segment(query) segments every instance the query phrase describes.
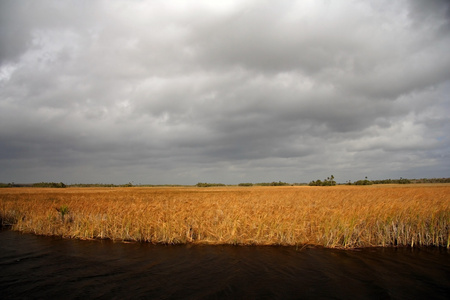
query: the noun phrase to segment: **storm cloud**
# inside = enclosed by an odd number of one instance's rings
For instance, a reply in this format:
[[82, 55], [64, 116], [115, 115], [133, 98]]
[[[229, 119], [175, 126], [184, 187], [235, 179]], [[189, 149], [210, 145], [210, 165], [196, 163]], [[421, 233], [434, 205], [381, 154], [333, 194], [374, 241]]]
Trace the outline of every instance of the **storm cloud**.
[[0, 1], [0, 182], [62, 181], [66, 183], [91, 183], [194, 184], [200, 181], [229, 183], [274, 181], [305, 182], [334, 175], [338, 182], [361, 179], [450, 177], [450, 54], [450, 5], [447, 1], [250, 1], [12, 1]]

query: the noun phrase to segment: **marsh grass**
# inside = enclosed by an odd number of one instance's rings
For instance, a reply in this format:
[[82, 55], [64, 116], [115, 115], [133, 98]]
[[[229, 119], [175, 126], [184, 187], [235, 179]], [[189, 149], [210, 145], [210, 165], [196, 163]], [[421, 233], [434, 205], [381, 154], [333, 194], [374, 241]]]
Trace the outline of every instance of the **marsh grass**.
[[70, 188], [64, 189], [14, 188], [0, 190], [0, 218], [4, 223], [13, 224], [13, 230], [44, 235], [55, 235], [69, 238], [92, 239], [110, 239], [118, 241], [135, 241], [170, 244], [191, 243], [251, 245], [315, 245], [333, 248], [347, 248], [381, 246], [433, 246], [450, 247], [450, 185], [429, 185], [399, 186], [392, 185], [359, 187], [353, 186], [319, 187], [229, 187], [199, 188], [176, 187], [168, 188]]

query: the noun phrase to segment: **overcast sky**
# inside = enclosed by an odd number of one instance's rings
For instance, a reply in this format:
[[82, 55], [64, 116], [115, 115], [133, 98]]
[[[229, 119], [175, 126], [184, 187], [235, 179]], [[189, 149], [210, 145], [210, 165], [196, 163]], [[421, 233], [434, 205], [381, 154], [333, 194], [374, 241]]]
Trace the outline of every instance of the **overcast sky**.
[[206, 1], [35, 1], [1, 0], [0, 5], [0, 182], [29, 182], [51, 181], [75, 183], [194, 184], [198, 182], [216, 182], [225, 183], [286, 181], [292, 183], [323, 179], [333, 174], [338, 182], [361, 179], [450, 177], [450, 6], [447, 0], [375, 1]]

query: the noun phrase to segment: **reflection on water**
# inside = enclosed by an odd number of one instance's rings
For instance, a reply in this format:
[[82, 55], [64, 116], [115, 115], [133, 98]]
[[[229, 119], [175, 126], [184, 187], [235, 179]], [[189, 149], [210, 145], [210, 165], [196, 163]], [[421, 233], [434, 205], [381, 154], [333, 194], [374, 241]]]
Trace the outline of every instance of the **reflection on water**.
[[0, 299], [32, 298], [103, 298], [200, 299], [322, 299], [326, 298], [343, 299], [450, 299], [450, 252], [445, 249], [428, 248], [424, 249], [367, 249], [359, 251], [351, 251], [320, 249], [304, 249], [300, 251], [290, 247], [185, 246], [158, 246], [147, 244], [124, 244], [107, 241], [83, 241], [24, 235], [10, 231], [0, 231]]

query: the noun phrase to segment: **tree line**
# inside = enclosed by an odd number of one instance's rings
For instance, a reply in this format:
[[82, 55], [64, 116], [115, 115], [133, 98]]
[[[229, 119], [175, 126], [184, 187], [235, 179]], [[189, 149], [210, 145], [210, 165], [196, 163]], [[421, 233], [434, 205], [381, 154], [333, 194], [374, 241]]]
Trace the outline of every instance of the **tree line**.
[[[0, 188], [20, 187], [55, 188], [78, 187], [145, 187], [168, 186], [184, 186], [182, 185], [168, 185], [170, 184], [162, 185], [135, 185], [130, 182], [125, 184], [105, 184], [101, 183], [89, 184], [84, 184], [80, 183], [74, 184], [65, 184], [62, 182], [43, 182], [26, 184], [10, 182], [12, 183], [0, 183]], [[354, 182], [348, 181], [344, 184], [351, 185], [361, 185], [384, 184], [406, 184], [429, 183], [450, 183], [450, 178], [432, 178], [410, 179], [404, 178], [396, 179], [368, 180], [366, 176], [364, 180], [358, 180]], [[337, 185], [334, 175], [332, 175], [323, 180], [314, 180], [308, 183], [310, 184], [302, 183], [290, 183], [279, 181], [255, 183], [247, 182], [239, 183], [238, 186], [246, 187], [257, 186], [299, 186], [303, 185], [316, 186], [333, 186]], [[226, 184], [220, 183], [215, 183], [199, 182], [194, 186], [201, 187], [214, 187], [227, 186]]]

